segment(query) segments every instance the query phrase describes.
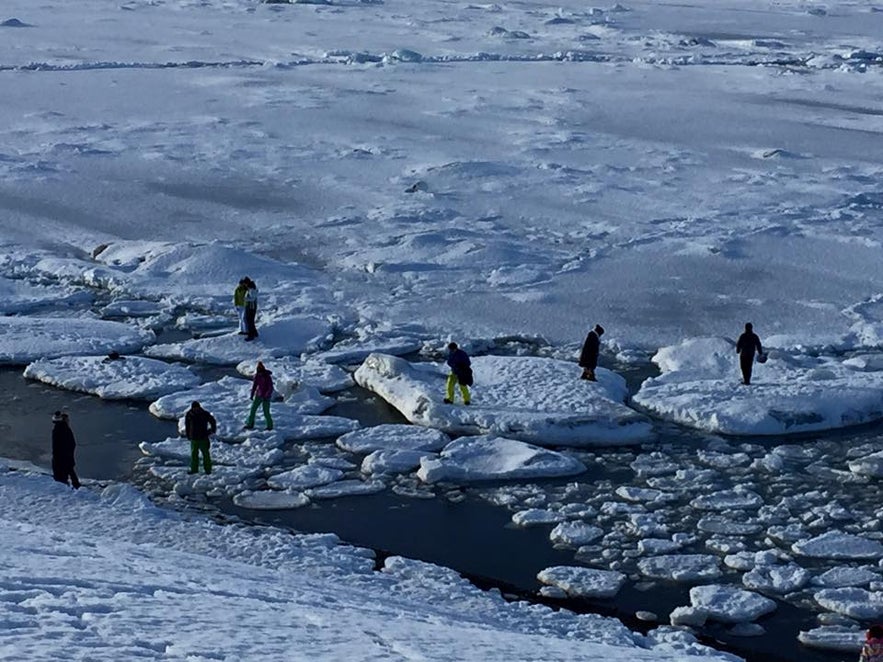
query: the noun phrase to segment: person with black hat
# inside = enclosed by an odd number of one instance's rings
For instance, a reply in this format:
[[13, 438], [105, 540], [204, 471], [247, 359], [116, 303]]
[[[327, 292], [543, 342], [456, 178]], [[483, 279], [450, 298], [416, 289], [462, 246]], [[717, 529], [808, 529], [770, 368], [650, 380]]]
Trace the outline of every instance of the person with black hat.
[[745, 330], [737, 340], [736, 351], [739, 355], [740, 359], [740, 366], [743, 378], [743, 385], [750, 385], [753, 365], [756, 351], [759, 362], [765, 362], [766, 357], [763, 352], [761, 342], [758, 336], [753, 331], [753, 326], [750, 322], [745, 324]]
[[52, 432], [52, 466], [53, 476], [56, 481], [71, 485], [74, 489], [78, 489], [81, 485], [75, 470], [75, 453], [76, 443], [74, 435], [69, 425], [69, 417], [67, 413], [56, 411], [52, 419], [54, 426]]
[[594, 328], [590, 330], [584, 342], [580, 356], [579, 363], [583, 370], [580, 378], [584, 380], [597, 381], [595, 374], [597, 366], [600, 350], [600, 336], [603, 335], [604, 331], [600, 324], [596, 324]]
[[212, 473], [212, 462], [210, 452], [210, 435], [216, 432], [217, 424], [215, 419], [207, 410], [203, 409], [198, 401], [193, 401], [185, 416], [185, 434], [191, 443], [191, 461], [189, 473], [194, 474], [198, 473], [199, 461], [199, 454], [202, 453], [204, 470], [207, 475]]

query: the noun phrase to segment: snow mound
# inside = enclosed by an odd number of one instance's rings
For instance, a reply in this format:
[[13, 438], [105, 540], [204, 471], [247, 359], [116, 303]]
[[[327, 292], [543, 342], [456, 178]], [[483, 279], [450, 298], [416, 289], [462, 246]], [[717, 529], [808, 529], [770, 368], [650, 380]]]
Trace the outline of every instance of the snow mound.
[[137, 352], [156, 339], [153, 332], [136, 328], [119, 322], [91, 319], [16, 317], [0, 317], [0, 365], [23, 365], [41, 359], [73, 355], [102, 355], [115, 351], [122, 354]]
[[568, 455], [534, 446], [520, 441], [492, 436], [458, 438], [446, 446], [438, 458], [424, 458], [416, 475], [424, 482], [431, 483], [442, 481], [457, 482], [535, 478], [576, 475], [585, 471], [585, 466], [578, 460]]
[[290, 317], [273, 321], [258, 328], [259, 337], [251, 342], [246, 341], [244, 336], [234, 333], [217, 336], [192, 339], [176, 343], [154, 345], [144, 350], [147, 355], [158, 358], [174, 359], [218, 365], [237, 365], [244, 361], [251, 361], [255, 363], [259, 360], [300, 354], [323, 343], [332, 330], [330, 323], [311, 317]]
[[603, 369], [598, 371], [599, 383], [578, 380], [578, 370], [573, 364], [559, 360], [529, 357], [480, 356], [472, 359], [475, 382], [473, 401], [470, 407], [442, 404], [447, 370], [436, 364], [414, 364], [393, 356], [372, 353], [354, 374], [357, 383], [375, 392], [397, 409], [411, 422], [455, 434], [494, 434], [545, 445], [589, 446], [603, 444], [630, 444], [649, 438], [652, 431], [650, 421], [622, 404], [628, 395], [625, 382], [621, 377]]
[[626, 580], [626, 575], [615, 571], [603, 570], [574, 566], [553, 566], [538, 572], [537, 579], [544, 584], [561, 588], [568, 595], [574, 597], [597, 598], [612, 598], [618, 593]]
[[135, 356], [123, 357], [113, 360], [100, 356], [68, 356], [52, 359], [38, 360], [28, 365], [23, 374], [27, 378], [37, 380], [64, 389], [92, 394], [105, 399], [150, 399], [197, 386], [201, 380], [189, 368], [153, 359]]
[[736, 435], [763, 435], [786, 434], [846, 427], [883, 418], [883, 370], [857, 370], [839, 357], [815, 357], [775, 350], [767, 364], [756, 366], [751, 386], [742, 386], [737, 356], [731, 343], [723, 338], [690, 339], [678, 345], [660, 349], [653, 359], [664, 372], [661, 376], [646, 380], [634, 398], [636, 403], [662, 417], [686, 425], [711, 432]]

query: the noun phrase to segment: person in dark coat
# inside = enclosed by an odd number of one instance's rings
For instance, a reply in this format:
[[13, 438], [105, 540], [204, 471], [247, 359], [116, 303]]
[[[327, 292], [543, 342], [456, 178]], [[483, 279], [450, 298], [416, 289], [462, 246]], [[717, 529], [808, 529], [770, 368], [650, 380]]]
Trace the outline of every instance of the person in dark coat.
[[216, 432], [217, 424], [215, 419], [209, 412], [202, 408], [198, 401], [194, 401], [185, 416], [185, 433], [191, 444], [191, 461], [189, 473], [194, 474], [198, 473], [199, 459], [199, 453], [202, 453], [204, 470], [207, 475], [212, 473], [212, 462], [210, 452], [210, 435]]
[[736, 351], [739, 355], [740, 359], [740, 366], [743, 377], [743, 384], [749, 385], [751, 380], [753, 364], [756, 352], [759, 358], [764, 356], [760, 339], [753, 331], [753, 327], [752, 323], [746, 323], [744, 332], [739, 336], [736, 346]]
[[471, 362], [466, 352], [458, 347], [457, 343], [453, 342], [448, 344], [448, 353], [447, 364], [451, 369], [451, 373], [448, 377], [446, 387], [446, 396], [443, 403], [452, 404], [454, 399], [454, 388], [456, 384], [459, 384], [461, 395], [465, 405], [470, 405], [471, 401], [471, 395], [468, 387], [473, 384], [473, 375], [471, 367]]
[[247, 277], [245, 279], [246, 291], [244, 295], [244, 313], [246, 328], [246, 341], [251, 341], [259, 336], [256, 326], [256, 318], [258, 306], [258, 290], [254, 281]]
[[600, 347], [600, 337], [604, 334], [604, 329], [597, 323], [594, 328], [590, 330], [584, 342], [580, 356], [579, 365], [584, 369], [580, 378], [584, 380], [597, 381], [595, 374], [599, 357]]
[[53, 476], [56, 481], [71, 485], [74, 489], [78, 489], [81, 485], [75, 470], [75, 450], [76, 444], [74, 435], [70, 427], [68, 414], [57, 411], [53, 414], [52, 447], [52, 466]]

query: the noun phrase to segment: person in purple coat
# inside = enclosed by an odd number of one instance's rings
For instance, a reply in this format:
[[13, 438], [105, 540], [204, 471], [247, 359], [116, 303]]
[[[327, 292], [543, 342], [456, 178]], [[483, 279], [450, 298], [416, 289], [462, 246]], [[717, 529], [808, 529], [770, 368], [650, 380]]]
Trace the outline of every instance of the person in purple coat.
[[270, 404], [274, 390], [272, 377], [272, 373], [259, 361], [256, 368], [251, 391], [251, 398], [252, 402], [249, 414], [245, 425], [246, 429], [253, 429], [255, 421], [255, 417], [258, 406], [261, 405], [266, 425], [266, 430], [273, 430], [273, 421], [270, 412]]

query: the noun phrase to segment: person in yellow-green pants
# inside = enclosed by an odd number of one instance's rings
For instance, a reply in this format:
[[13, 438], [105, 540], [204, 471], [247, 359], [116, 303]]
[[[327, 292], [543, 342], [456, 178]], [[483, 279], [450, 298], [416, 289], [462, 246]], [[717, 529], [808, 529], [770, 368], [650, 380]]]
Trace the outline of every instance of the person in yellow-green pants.
[[210, 474], [212, 470], [212, 461], [210, 453], [210, 435], [215, 433], [217, 428], [216, 420], [209, 412], [202, 408], [198, 401], [194, 401], [185, 416], [185, 433], [191, 444], [191, 457], [190, 474], [198, 474], [199, 454], [202, 454], [204, 469], [206, 474]]
[[447, 380], [446, 389], [446, 396], [444, 400], [445, 404], [452, 404], [454, 400], [454, 393], [455, 385], [459, 384], [461, 395], [465, 405], [469, 405], [471, 401], [471, 395], [468, 387], [473, 384], [473, 375], [471, 367], [471, 362], [466, 352], [458, 347], [457, 343], [451, 342], [448, 346], [449, 355], [446, 362], [452, 371]]

